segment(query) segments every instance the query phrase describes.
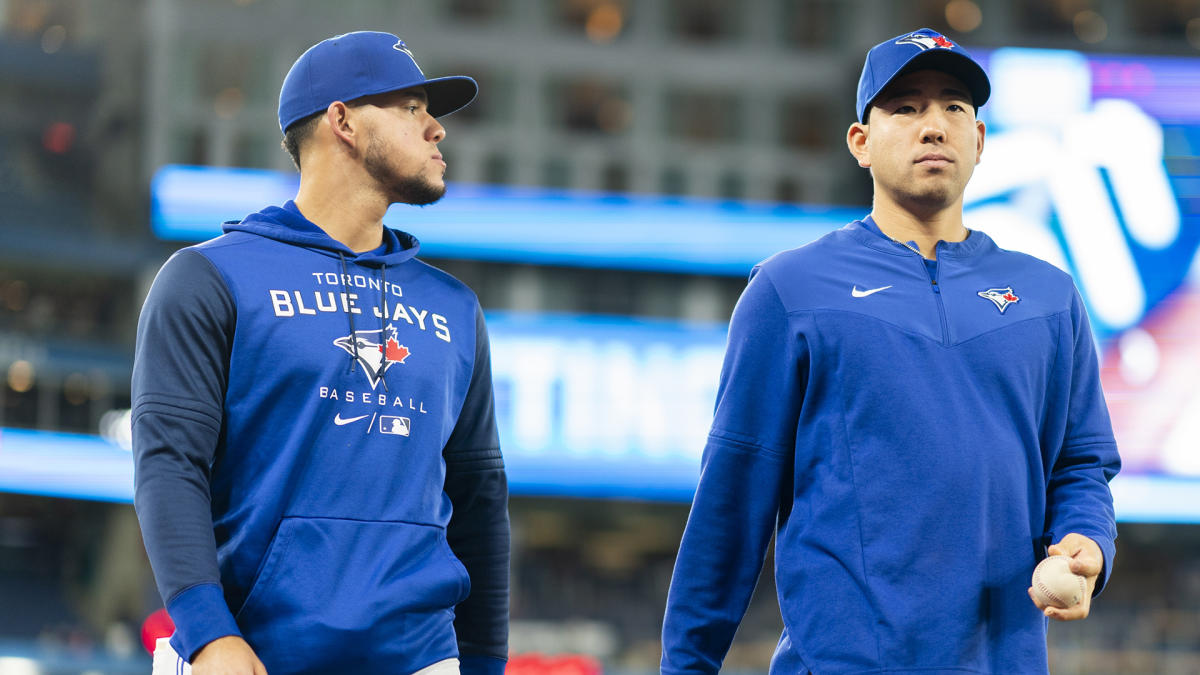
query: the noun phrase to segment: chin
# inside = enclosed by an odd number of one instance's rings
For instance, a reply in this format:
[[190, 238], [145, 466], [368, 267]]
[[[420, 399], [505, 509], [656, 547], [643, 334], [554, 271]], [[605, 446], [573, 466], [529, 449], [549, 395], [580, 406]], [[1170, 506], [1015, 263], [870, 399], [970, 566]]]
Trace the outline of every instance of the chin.
[[906, 196], [911, 200], [927, 205], [943, 204], [948, 205], [952, 203], [962, 196], [965, 185], [953, 180], [948, 176], [931, 176], [923, 180], [914, 180], [910, 185]]
[[407, 180], [396, 185], [392, 197], [392, 203], [402, 203], [412, 205], [422, 206], [434, 203], [441, 199], [445, 192], [446, 188], [444, 183], [440, 181], [420, 180]]
[[920, 192], [909, 192], [903, 195], [901, 202], [911, 204], [923, 210], [939, 210], [951, 206], [955, 201], [955, 197], [950, 190], [944, 189], [934, 189]]

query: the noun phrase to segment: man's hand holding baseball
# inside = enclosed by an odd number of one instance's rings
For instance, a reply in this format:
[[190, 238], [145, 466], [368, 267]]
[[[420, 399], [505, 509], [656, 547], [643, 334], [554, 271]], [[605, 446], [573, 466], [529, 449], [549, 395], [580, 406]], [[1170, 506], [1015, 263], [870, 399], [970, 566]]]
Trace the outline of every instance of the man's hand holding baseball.
[[1083, 619], [1089, 615], [1091, 598], [1099, 575], [1103, 571], [1104, 559], [1100, 547], [1091, 539], [1081, 534], [1069, 533], [1057, 543], [1048, 547], [1047, 551], [1048, 555], [1063, 555], [1071, 558], [1070, 567], [1071, 572], [1084, 578], [1086, 582], [1086, 590], [1079, 604], [1063, 609], [1052, 607], [1038, 601], [1030, 587], [1029, 592], [1033, 602], [1047, 617], [1062, 621], [1069, 621]]

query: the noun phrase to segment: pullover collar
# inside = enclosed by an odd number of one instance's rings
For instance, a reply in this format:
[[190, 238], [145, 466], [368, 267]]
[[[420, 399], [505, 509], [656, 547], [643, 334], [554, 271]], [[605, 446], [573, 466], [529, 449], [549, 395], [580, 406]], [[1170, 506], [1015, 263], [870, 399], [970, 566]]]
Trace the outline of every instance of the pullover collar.
[[[881, 230], [870, 215], [860, 220], [854, 221], [843, 228], [862, 243], [874, 249], [895, 255], [916, 255], [912, 249], [919, 248], [911, 241], [905, 244], [892, 239]], [[938, 241], [937, 248], [939, 259], [946, 256], [960, 258], [970, 257], [986, 249], [993, 241], [983, 232], [969, 229], [967, 238], [959, 242]]]

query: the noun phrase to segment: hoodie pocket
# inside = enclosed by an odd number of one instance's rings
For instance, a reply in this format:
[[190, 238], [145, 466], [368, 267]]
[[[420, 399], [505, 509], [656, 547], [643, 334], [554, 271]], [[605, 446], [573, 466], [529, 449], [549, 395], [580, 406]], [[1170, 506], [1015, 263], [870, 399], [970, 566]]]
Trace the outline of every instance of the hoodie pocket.
[[450, 550], [442, 527], [399, 521], [364, 521], [329, 518], [284, 517], [246, 601], [236, 618], [251, 644], [292, 644], [318, 660], [348, 649], [357, 649], [380, 640], [403, 639], [406, 625], [426, 624], [430, 615], [444, 614], [451, 639], [453, 614], [450, 610], [468, 596], [470, 582], [465, 569]]

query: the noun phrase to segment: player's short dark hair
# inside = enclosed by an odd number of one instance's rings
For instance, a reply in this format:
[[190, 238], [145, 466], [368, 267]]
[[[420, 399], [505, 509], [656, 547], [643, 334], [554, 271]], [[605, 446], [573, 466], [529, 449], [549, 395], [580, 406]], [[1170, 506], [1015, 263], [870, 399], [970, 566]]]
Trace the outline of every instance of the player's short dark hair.
[[301, 170], [300, 155], [300, 148], [313, 134], [318, 124], [318, 120], [324, 115], [325, 111], [321, 110], [301, 119], [290, 125], [284, 135], [281, 145], [290, 156], [297, 170]]

